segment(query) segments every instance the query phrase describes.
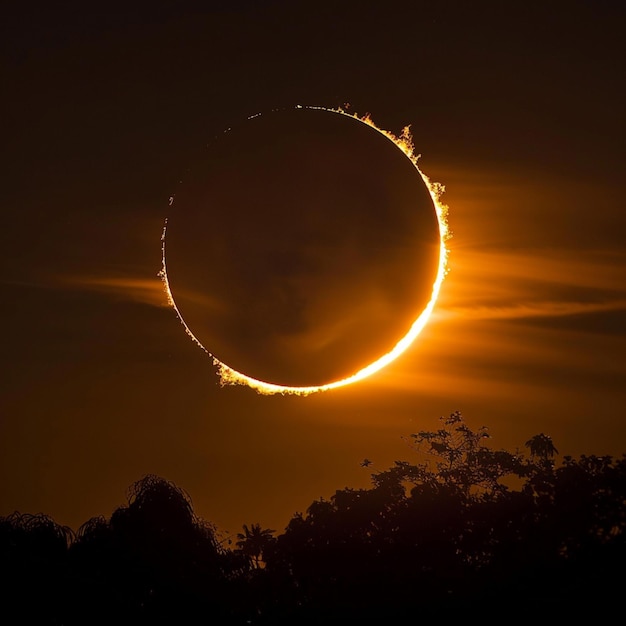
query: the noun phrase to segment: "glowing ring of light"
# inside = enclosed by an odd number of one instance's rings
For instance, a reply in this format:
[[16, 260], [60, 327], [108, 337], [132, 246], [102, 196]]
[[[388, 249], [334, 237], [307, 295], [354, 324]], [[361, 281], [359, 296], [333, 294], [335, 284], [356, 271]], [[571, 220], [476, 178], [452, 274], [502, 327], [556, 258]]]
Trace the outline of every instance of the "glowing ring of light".
[[447, 219], [448, 208], [439, 200], [445, 188], [438, 183], [434, 183], [419, 169], [418, 162], [421, 155], [415, 153], [409, 125], [405, 127], [399, 136], [376, 126], [369, 115], [360, 117], [356, 114], [351, 114], [340, 108], [336, 109], [317, 106], [298, 106], [297, 107], [334, 113], [354, 119], [372, 128], [394, 143], [412, 163], [422, 178], [432, 198], [438, 221], [440, 240], [440, 249], [438, 269], [433, 286], [430, 300], [404, 337], [402, 337], [390, 351], [349, 377], [326, 384], [315, 386], [292, 387], [258, 380], [235, 370], [219, 360], [198, 340], [186, 323], [174, 300], [168, 280], [166, 260], [166, 244], [167, 218], [162, 233], [162, 267], [159, 275], [162, 280], [168, 301], [189, 336], [212, 360], [222, 385], [247, 385], [262, 394], [286, 394], [307, 395], [317, 392], [339, 388], [362, 380], [381, 370], [405, 352], [425, 326], [432, 312], [446, 273], [448, 251], [446, 245], [449, 235]]

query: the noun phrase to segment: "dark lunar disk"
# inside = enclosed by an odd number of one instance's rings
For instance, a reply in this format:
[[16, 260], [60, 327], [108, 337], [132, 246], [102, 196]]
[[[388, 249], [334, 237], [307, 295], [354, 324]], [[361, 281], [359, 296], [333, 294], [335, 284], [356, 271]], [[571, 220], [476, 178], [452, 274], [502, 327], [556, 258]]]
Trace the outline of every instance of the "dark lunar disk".
[[344, 115], [319, 110], [296, 109], [259, 115], [217, 138], [177, 192], [165, 232], [167, 277], [174, 300], [187, 326], [208, 351], [231, 368], [262, 381], [288, 386], [316, 386], [350, 376], [391, 350], [408, 331], [430, 299], [438, 268], [440, 248], [439, 226], [434, 203], [420, 174], [399, 148], [375, 129]]

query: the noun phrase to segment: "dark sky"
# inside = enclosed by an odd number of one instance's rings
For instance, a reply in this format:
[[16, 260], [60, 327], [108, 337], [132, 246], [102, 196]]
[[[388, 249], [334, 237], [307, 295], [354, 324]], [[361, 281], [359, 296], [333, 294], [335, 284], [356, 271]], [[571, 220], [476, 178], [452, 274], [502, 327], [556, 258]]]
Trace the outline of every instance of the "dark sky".
[[[122, 503], [127, 486], [148, 472], [164, 476], [190, 492], [198, 514], [231, 531], [253, 522], [281, 530], [293, 513], [345, 486], [365, 486], [370, 473], [358, 465], [367, 456], [382, 470], [394, 460], [412, 458], [401, 437], [437, 426], [437, 416], [460, 409], [472, 426], [488, 425], [497, 447], [515, 448], [540, 431], [551, 435], [562, 454], [626, 452], [626, 217], [624, 211], [624, 9], [616, 2], [390, 2], [369, 10], [364, 3], [235, 2], [157, 3], [118, 10], [110, 3], [45, 3], [4, 7], [0, 29], [2, 98], [2, 212], [0, 281], [3, 291], [0, 396], [0, 513], [42, 511], [73, 527]], [[307, 397], [262, 396], [245, 387], [220, 387], [211, 360], [187, 337], [167, 303], [160, 280], [162, 230], [172, 194], [178, 194], [226, 128], [238, 128], [249, 116], [301, 105], [341, 107], [360, 114], [370, 113], [377, 125], [398, 135], [409, 124], [424, 174], [445, 186], [451, 231], [449, 271], [429, 324], [407, 352], [379, 374], [355, 385]], [[258, 346], [243, 356], [263, 366]], [[226, 286], [222, 296], [237, 298]]]

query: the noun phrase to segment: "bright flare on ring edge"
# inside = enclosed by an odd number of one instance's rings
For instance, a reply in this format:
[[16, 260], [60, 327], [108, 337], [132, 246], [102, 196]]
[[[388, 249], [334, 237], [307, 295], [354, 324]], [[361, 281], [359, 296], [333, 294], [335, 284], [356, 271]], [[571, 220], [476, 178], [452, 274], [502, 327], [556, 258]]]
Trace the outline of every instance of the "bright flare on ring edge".
[[175, 311], [186, 332], [197, 345], [211, 357], [222, 385], [247, 385], [261, 394], [286, 394], [307, 395], [317, 392], [339, 388], [365, 379], [388, 365], [406, 351], [425, 326], [432, 312], [446, 273], [448, 253], [446, 243], [450, 235], [447, 220], [448, 207], [439, 201], [445, 188], [440, 184], [431, 182], [418, 166], [419, 154], [415, 154], [413, 142], [409, 126], [404, 127], [401, 134], [397, 136], [376, 126], [369, 115], [361, 117], [356, 114], [351, 114], [342, 109], [298, 105], [296, 108], [303, 108], [326, 111], [352, 118], [371, 127], [391, 141], [404, 153], [418, 171], [432, 197], [438, 220], [440, 239], [440, 250], [438, 270], [429, 302], [415, 321], [406, 335], [400, 339], [390, 351], [349, 377], [326, 384], [315, 386], [292, 387], [258, 380], [233, 369], [212, 355], [196, 337], [185, 322], [174, 300], [168, 280], [165, 251], [167, 219], [162, 232], [162, 266], [159, 276], [163, 283], [168, 302]]

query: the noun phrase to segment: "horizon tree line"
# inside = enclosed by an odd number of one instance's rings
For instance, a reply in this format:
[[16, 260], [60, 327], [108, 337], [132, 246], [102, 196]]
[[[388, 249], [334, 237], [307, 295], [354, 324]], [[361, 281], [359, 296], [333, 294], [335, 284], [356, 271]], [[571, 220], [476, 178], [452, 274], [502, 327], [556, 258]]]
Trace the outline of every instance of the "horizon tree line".
[[490, 448], [487, 428], [470, 429], [459, 411], [440, 418], [439, 429], [414, 433], [407, 439], [416, 453], [417, 462], [400, 461], [371, 475], [372, 486], [367, 489], [346, 488], [312, 502], [305, 513], [296, 513], [281, 534], [257, 524], [244, 524], [233, 547], [220, 539], [218, 528], [195, 515], [189, 494], [166, 479], [149, 474], [129, 487], [127, 501], [108, 517], [98, 516], [87, 521], [75, 532], [46, 515], [14, 514], [0, 518], [0, 562], [10, 578], [2, 588], [3, 604], [42, 624], [143, 624], [182, 623], [188, 620], [219, 624], [268, 624], [403, 623], [418, 612], [422, 618], [467, 616], [468, 607], [480, 601], [515, 604], [517, 616], [575, 616], [591, 607], [597, 614], [618, 607], [626, 580], [626, 457], [594, 456], [564, 457], [558, 467], [554, 459], [558, 452], [550, 437], [540, 432], [525, 443], [529, 455]]

